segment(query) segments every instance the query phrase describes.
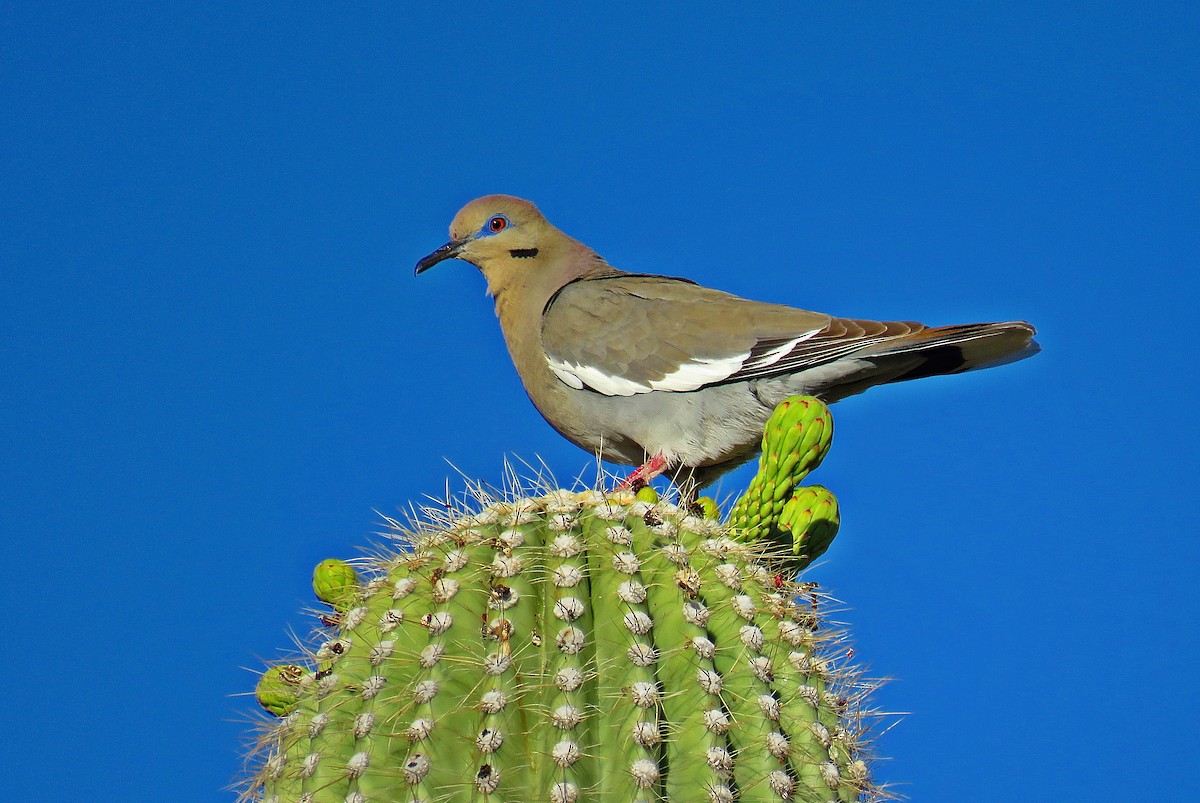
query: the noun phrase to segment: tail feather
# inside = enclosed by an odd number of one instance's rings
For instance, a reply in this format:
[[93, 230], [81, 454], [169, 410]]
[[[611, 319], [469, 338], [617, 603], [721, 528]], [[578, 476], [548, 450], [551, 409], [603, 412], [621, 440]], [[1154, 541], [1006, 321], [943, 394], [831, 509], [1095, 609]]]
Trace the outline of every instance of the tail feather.
[[956, 325], [925, 329], [894, 341], [881, 343], [859, 352], [856, 356], [880, 365], [895, 361], [902, 362], [916, 358], [919, 362], [888, 381], [894, 382], [992, 367], [1009, 363], [1031, 356], [1039, 351], [1040, 347], [1033, 337], [1036, 331], [1030, 324], [1020, 321]]

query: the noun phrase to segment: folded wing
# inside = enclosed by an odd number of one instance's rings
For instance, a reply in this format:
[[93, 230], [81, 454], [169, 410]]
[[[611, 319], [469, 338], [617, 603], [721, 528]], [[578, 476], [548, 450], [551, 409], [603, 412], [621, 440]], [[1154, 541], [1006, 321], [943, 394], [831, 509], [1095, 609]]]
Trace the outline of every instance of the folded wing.
[[543, 315], [543, 344], [552, 372], [567, 385], [611, 396], [626, 396], [657, 391], [688, 392], [711, 386], [796, 373], [849, 357], [902, 368], [902, 372], [876, 381], [896, 381], [943, 373], [952, 373], [1020, 358], [1031, 348], [1032, 326], [1019, 322], [929, 328], [917, 322], [884, 322], [839, 318], [780, 305], [752, 301], [673, 278], [634, 274], [617, 274], [609, 277], [580, 280], [567, 285], [548, 304]]

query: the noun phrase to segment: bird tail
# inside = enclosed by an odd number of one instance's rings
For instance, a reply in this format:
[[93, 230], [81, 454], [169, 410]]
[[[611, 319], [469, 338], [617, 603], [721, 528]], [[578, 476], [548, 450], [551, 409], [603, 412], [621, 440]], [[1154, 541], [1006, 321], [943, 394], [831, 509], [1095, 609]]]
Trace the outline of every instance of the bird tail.
[[885, 369], [893, 367], [898, 370], [896, 375], [886, 381], [895, 382], [992, 367], [1017, 361], [1036, 354], [1041, 348], [1032, 336], [1037, 332], [1032, 325], [1022, 321], [969, 324], [927, 328], [904, 337], [882, 342], [856, 353], [854, 357], [868, 360]]

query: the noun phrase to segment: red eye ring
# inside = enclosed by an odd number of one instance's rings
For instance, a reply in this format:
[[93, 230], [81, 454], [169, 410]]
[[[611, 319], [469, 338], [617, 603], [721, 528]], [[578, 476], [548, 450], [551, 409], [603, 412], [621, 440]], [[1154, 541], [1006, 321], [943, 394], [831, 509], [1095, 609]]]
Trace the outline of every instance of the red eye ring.
[[507, 227], [508, 222], [503, 216], [496, 216], [491, 218], [488, 225], [490, 229], [493, 233], [501, 231]]

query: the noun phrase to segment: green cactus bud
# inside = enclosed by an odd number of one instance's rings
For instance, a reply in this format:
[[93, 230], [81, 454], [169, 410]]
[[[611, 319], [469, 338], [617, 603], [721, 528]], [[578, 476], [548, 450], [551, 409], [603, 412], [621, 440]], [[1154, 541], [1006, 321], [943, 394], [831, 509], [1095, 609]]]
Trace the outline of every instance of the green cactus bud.
[[805, 568], [826, 551], [836, 535], [840, 525], [840, 518], [837, 500], [829, 490], [822, 486], [796, 488], [796, 493], [783, 509], [779, 521], [780, 529], [791, 534], [792, 552], [796, 559], [796, 570]]
[[270, 667], [261, 677], [256, 687], [256, 699], [264, 709], [278, 717], [285, 717], [297, 708], [299, 697], [299, 685], [304, 677], [310, 673], [304, 667], [292, 664], [283, 664]]
[[650, 504], [656, 504], [659, 500], [659, 494], [651, 485], [645, 485], [636, 491], [636, 496], [637, 500]]
[[343, 613], [355, 604], [361, 592], [358, 575], [353, 567], [345, 561], [330, 558], [322, 561], [315, 567], [313, 575], [313, 588], [317, 598], [330, 605], [339, 613]]
[[780, 516], [800, 481], [819, 465], [830, 447], [833, 433], [832, 418], [828, 408], [822, 401], [810, 396], [794, 396], [779, 404], [765, 426], [758, 472], [746, 492], [735, 504], [730, 515], [729, 524], [740, 532], [739, 539], [749, 541], [763, 540], [781, 547], [792, 548], [790, 534], [781, 532], [779, 525]]
[[873, 796], [861, 740], [857, 679], [826, 659], [840, 648], [837, 632], [820, 626], [817, 586], [787, 582], [764, 564], [765, 544], [739, 542], [719, 523], [641, 494], [555, 491], [536, 498], [513, 499], [404, 534], [400, 551], [363, 566], [365, 586], [309, 659], [320, 671], [298, 675], [291, 664], [264, 674], [265, 706], [284, 717], [267, 727], [245, 798], [272, 803], [578, 801], [860, 801]]
[[707, 496], [697, 498], [696, 503], [703, 518], [711, 520], [719, 520], [721, 515], [719, 508], [715, 500]]

